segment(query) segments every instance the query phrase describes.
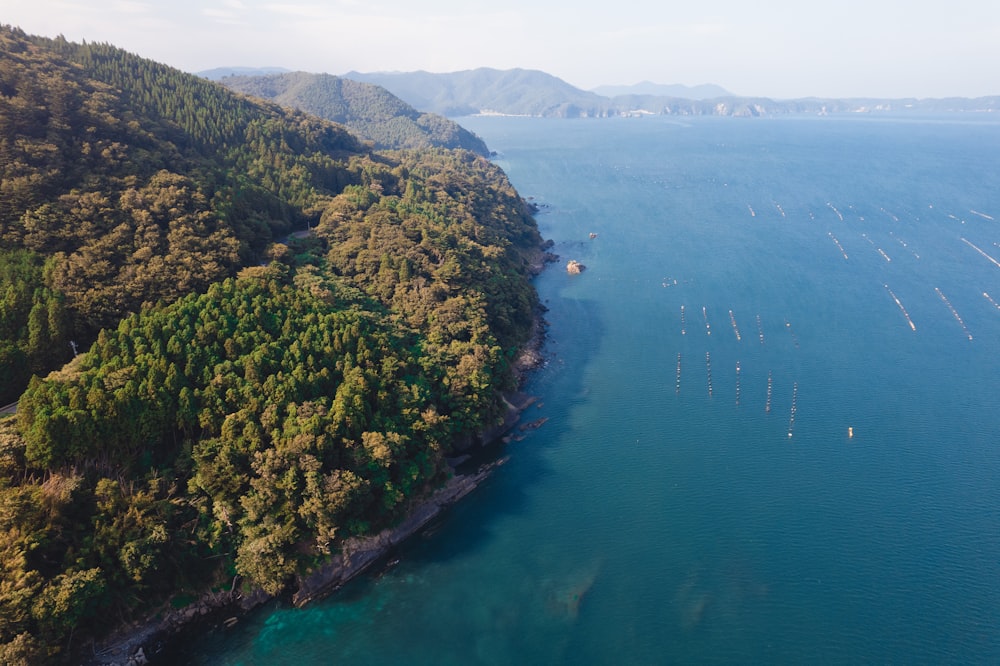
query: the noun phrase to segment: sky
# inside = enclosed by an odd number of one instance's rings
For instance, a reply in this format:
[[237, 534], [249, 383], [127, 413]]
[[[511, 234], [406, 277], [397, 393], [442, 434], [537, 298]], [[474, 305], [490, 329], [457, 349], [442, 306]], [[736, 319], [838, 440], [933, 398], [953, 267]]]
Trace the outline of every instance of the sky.
[[480, 67], [539, 69], [584, 89], [649, 81], [665, 84], [717, 84], [735, 94], [786, 99], [805, 97], [931, 97], [1000, 95], [1000, 3], [996, 0], [779, 0], [658, 0], [288, 0], [0, 0], [0, 22], [21, 27], [28, 33], [77, 41], [107, 42], [189, 72], [229, 66], [274, 67], [335, 74], [357, 71], [413, 71], [450, 72]]

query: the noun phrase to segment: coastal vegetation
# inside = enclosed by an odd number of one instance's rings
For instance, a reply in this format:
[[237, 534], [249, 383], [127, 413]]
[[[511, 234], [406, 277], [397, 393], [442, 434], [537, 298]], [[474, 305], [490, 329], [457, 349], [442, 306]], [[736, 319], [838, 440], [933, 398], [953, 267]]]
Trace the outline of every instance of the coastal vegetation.
[[501, 391], [514, 387], [512, 360], [529, 335], [537, 298], [530, 284], [530, 263], [541, 242], [528, 208], [497, 167], [468, 151], [439, 149], [377, 153], [335, 123], [229, 92], [226, 88], [106, 45], [35, 37], [6, 26], [0, 30], [0, 368], [4, 402], [19, 399], [17, 416], [0, 419], [0, 663], [60, 661], [116, 626], [212, 588], [252, 587], [276, 594], [332, 554], [347, 537], [371, 533], [400, 519], [411, 504], [448, 478], [446, 459], [503, 416]]

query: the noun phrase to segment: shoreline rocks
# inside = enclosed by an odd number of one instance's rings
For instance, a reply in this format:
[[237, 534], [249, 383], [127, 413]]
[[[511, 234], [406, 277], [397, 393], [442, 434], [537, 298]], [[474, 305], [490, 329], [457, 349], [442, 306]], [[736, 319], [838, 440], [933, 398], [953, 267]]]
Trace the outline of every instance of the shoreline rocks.
[[543, 242], [537, 249], [533, 256], [529, 258], [528, 265], [529, 271], [532, 276], [538, 276], [544, 269], [545, 265], [559, 260], [559, 256], [549, 251], [554, 246], [554, 242], [550, 239]]
[[325, 597], [335, 592], [356, 576], [362, 573], [391, 550], [423, 528], [446, 508], [470, 493], [499, 466], [507, 462], [505, 457], [478, 469], [475, 474], [455, 476], [428, 499], [418, 504], [401, 523], [370, 537], [352, 537], [344, 542], [341, 552], [325, 565], [298, 579], [298, 588], [291, 598], [294, 607], [301, 607], [312, 601]]
[[[130, 627], [95, 649], [92, 656], [83, 655], [83, 663], [93, 666], [135, 666], [139, 664], [168, 663], [170, 643], [189, 632], [195, 633], [213, 628], [229, 629], [236, 625], [242, 617], [276, 597], [258, 588], [242, 593], [236, 590], [236, 579], [229, 592], [209, 592], [184, 608], [172, 610], [152, 621]], [[323, 565], [296, 579], [296, 589], [290, 597], [293, 606], [300, 607], [334, 593], [355, 577], [363, 573], [399, 545], [425, 527], [447, 508], [470, 493], [509, 458], [503, 457], [480, 467], [475, 473], [455, 475], [429, 497], [419, 502], [400, 523], [371, 536], [349, 538], [343, 543], [341, 551]]]

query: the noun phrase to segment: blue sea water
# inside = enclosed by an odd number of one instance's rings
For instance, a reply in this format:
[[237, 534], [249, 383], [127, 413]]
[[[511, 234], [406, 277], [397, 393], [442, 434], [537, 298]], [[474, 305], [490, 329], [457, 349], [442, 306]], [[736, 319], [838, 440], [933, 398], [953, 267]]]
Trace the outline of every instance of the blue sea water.
[[[526, 416], [550, 420], [507, 449], [510, 461], [427, 534], [406, 545], [397, 567], [356, 581], [336, 595], [301, 611], [275, 605], [195, 645], [185, 658], [204, 664], [325, 664], [1000, 663], [1000, 120], [989, 117], [858, 116], [837, 118], [556, 120], [476, 117], [461, 122], [486, 140], [518, 190], [542, 206], [537, 223], [562, 259], [535, 281], [550, 322], [546, 364], [526, 387], [541, 400]], [[588, 270], [572, 277], [562, 269], [568, 259], [580, 260]]]

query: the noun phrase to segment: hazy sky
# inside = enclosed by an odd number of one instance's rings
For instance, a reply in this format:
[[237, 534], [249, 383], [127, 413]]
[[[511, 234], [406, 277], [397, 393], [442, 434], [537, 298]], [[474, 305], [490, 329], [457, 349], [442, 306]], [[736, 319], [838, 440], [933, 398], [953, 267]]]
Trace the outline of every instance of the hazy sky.
[[604, 84], [626, 84], [649, 80], [657, 83], [718, 84], [737, 94], [787, 98], [810, 96], [942, 97], [1000, 95], [1000, 3], [996, 0], [765, 0], [756, 3], [745, 0], [494, 0], [294, 0], [0, 0], [0, 22], [21, 26], [28, 33], [110, 43], [190, 72], [224, 66], [273, 66], [336, 74], [351, 71], [454, 71], [479, 67], [541, 69], [586, 90]]

